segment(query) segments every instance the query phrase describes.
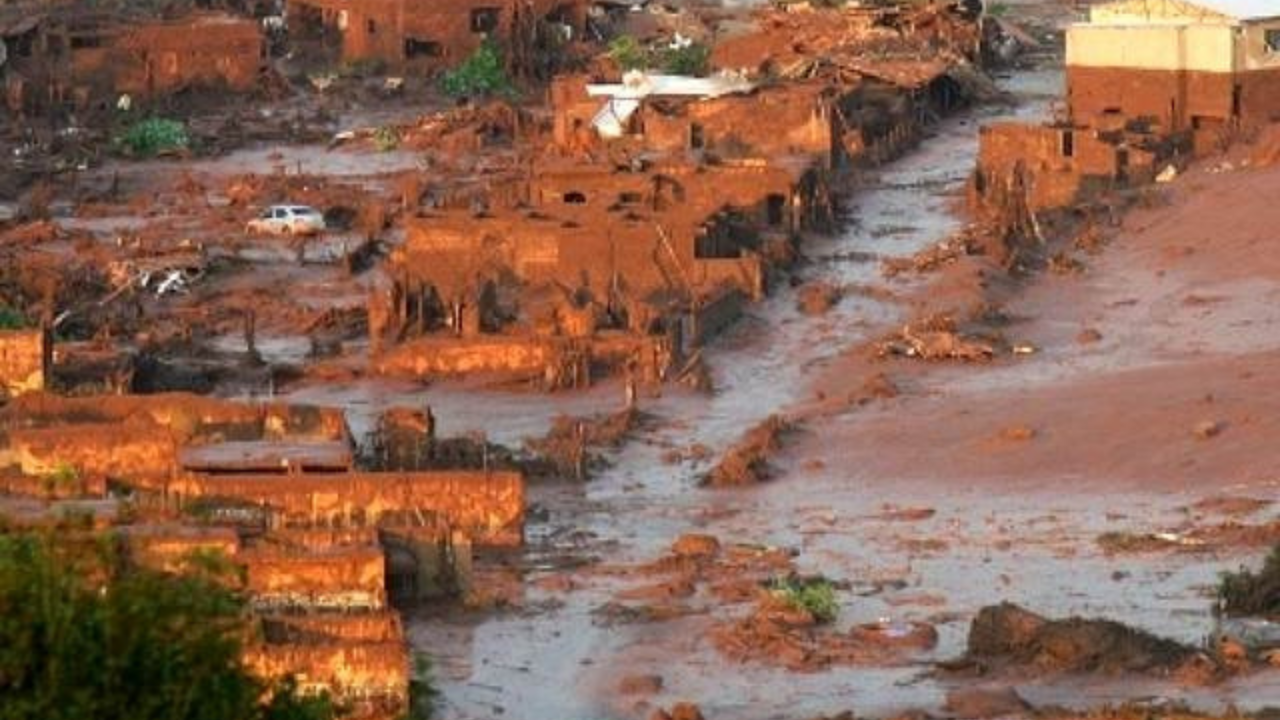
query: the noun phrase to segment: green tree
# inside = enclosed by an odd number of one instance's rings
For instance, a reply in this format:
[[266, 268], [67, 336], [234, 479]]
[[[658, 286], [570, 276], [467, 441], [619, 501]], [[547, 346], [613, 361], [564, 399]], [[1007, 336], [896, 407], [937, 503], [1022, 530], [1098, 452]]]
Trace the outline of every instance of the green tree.
[[501, 49], [490, 40], [486, 39], [475, 52], [456, 68], [445, 73], [441, 81], [441, 89], [447, 95], [458, 98], [466, 97], [511, 96], [515, 94], [515, 89], [506, 72]]
[[63, 533], [0, 536], [0, 712], [0, 720], [329, 720], [334, 712], [325, 698], [301, 698], [291, 682], [270, 687], [249, 674], [241, 662], [242, 640], [249, 635], [249, 620], [243, 600], [210, 572], [177, 576], [129, 566], [110, 537]]

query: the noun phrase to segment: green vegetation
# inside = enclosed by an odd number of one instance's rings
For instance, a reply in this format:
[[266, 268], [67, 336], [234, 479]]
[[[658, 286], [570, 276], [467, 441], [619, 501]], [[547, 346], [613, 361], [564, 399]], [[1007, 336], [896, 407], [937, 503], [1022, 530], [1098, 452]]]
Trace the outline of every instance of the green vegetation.
[[835, 586], [828, 580], [820, 576], [807, 578], [793, 576], [773, 578], [766, 586], [774, 597], [796, 609], [805, 610], [819, 623], [827, 623], [835, 620], [839, 612], [839, 605], [835, 595]]
[[289, 682], [270, 687], [247, 673], [241, 661], [241, 641], [250, 634], [244, 600], [220, 582], [205, 575], [175, 576], [129, 566], [111, 538], [65, 531], [57, 534], [0, 535], [0, 712], [0, 720], [331, 720], [335, 711], [326, 697], [302, 697]]
[[42, 478], [42, 484], [47, 493], [51, 493], [57, 489], [69, 489], [79, 484], [81, 477], [78, 469], [68, 462], [62, 461], [57, 463], [54, 469]]
[[373, 141], [375, 149], [379, 152], [389, 152], [395, 150], [399, 145], [400, 138], [397, 132], [394, 128], [388, 126], [384, 126], [376, 129], [373, 135]]
[[0, 305], [0, 330], [16, 330], [26, 328], [29, 324], [27, 319], [23, 313], [6, 305]]
[[610, 42], [607, 55], [624, 71], [644, 69], [649, 65], [649, 53], [633, 36], [619, 36]]
[[515, 95], [515, 89], [507, 73], [500, 48], [490, 40], [485, 40], [477, 50], [458, 67], [445, 73], [441, 81], [441, 88], [444, 93], [454, 98], [501, 96], [509, 97]]
[[692, 42], [678, 46], [665, 45], [658, 48], [647, 48], [631, 36], [620, 36], [610, 43], [608, 53], [610, 57], [623, 71], [656, 68], [667, 74], [695, 76], [704, 76], [710, 73], [710, 47], [702, 43]]
[[184, 149], [190, 146], [190, 140], [186, 128], [180, 121], [164, 118], [149, 118], [135, 123], [123, 134], [116, 138], [116, 144], [134, 155], [148, 157], [161, 153]]
[[427, 720], [432, 716], [438, 692], [434, 686], [432, 664], [429, 657], [424, 654], [418, 653], [414, 657], [414, 670], [409, 689], [410, 695], [410, 708], [405, 720]]
[[1261, 569], [1255, 572], [1243, 567], [1236, 572], [1227, 572], [1222, 574], [1218, 588], [1219, 608], [1228, 615], [1239, 616], [1280, 616], [1280, 545], [1276, 545], [1265, 560]]
[[667, 47], [662, 50], [660, 58], [660, 66], [667, 74], [701, 77], [709, 74], [711, 49], [707, 45], [695, 42], [676, 47]]

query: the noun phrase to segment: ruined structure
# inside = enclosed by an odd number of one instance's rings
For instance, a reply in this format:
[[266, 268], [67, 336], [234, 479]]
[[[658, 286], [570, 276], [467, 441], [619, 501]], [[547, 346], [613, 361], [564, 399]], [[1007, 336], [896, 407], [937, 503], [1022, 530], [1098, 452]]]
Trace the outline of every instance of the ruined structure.
[[580, 0], [473, 0], [443, 3], [426, 0], [288, 0], [286, 13], [290, 35], [297, 42], [310, 46], [322, 54], [347, 62], [377, 61], [397, 70], [423, 72], [454, 65], [468, 57], [488, 38], [502, 48], [511, 67], [521, 73], [534, 71], [546, 56], [577, 38], [586, 28], [586, 4]]
[[1104, 115], [1151, 119], [1167, 132], [1193, 131], [1202, 134], [1224, 131], [1237, 122], [1254, 125], [1280, 118], [1280, 8], [1265, 0], [1123, 0], [1091, 7], [1089, 21], [1069, 27], [1067, 39], [1067, 97], [1073, 122], [1088, 126]]
[[24, 393], [43, 390], [47, 382], [52, 362], [52, 344], [46, 331], [39, 329], [21, 330], [0, 330], [0, 395], [16, 396]]
[[[524, 478], [514, 471], [420, 470], [370, 473], [357, 468], [354, 444], [340, 410], [275, 403], [243, 404], [180, 394], [64, 398], [33, 392], [19, 397], [0, 410], [0, 493], [45, 499], [44, 512], [8, 498], [0, 504], [0, 520], [22, 526], [52, 522], [74, 508], [117, 527], [129, 556], [135, 563], [167, 572], [199, 571], [222, 562], [240, 570], [227, 577], [245, 592], [263, 627], [262, 636], [250, 644], [245, 663], [264, 677], [296, 676], [304, 692], [326, 691], [358, 717], [400, 717], [409, 702], [409, 662], [400, 619], [389, 610], [392, 596], [410, 601], [484, 591], [484, 581], [473, 574], [475, 549], [516, 547], [522, 543], [525, 507]], [[397, 454], [416, 442], [434, 442], [433, 432], [409, 433], [403, 411], [389, 414]], [[129, 518], [112, 516], [107, 481], [134, 494]]]
[[117, 95], [126, 94], [144, 99], [193, 88], [238, 92], [250, 91], [257, 85], [266, 66], [266, 45], [258, 22], [218, 13], [200, 13], [173, 19], [159, 19], [136, 13], [116, 13], [68, 3], [55, 9], [43, 3], [0, 9], [0, 41], [6, 49], [7, 61], [0, 66], [5, 85], [8, 108], [13, 114], [89, 108], [97, 104], [114, 107]]

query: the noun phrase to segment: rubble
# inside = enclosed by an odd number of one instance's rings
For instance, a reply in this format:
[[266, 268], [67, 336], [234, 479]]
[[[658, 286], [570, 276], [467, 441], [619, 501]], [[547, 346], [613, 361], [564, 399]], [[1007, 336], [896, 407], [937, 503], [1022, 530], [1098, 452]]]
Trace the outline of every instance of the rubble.
[[768, 479], [771, 473], [769, 458], [779, 450], [787, 433], [795, 431], [794, 424], [779, 416], [773, 415], [747, 431], [739, 442], [728, 450], [704, 478], [705, 483], [714, 486], [727, 486], [758, 483]]
[[895, 335], [881, 342], [876, 349], [877, 357], [901, 356], [931, 361], [942, 360], [959, 360], [967, 362], [985, 362], [996, 356], [996, 345], [977, 336], [968, 336], [958, 331], [955, 321], [948, 316], [932, 316], [915, 323], [906, 325]]
[[1191, 682], [1212, 681], [1223, 671], [1217, 661], [1199, 650], [1110, 621], [1074, 617], [1062, 620], [1049, 620], [1010, 603], [982, 608], [971, 624], [966, 653], [960, 664], [977, 669], [980, 673], [1009, 672], [1036, 675], [1059, 673], [1146, 674], [1164, 676], [1173, 675]]

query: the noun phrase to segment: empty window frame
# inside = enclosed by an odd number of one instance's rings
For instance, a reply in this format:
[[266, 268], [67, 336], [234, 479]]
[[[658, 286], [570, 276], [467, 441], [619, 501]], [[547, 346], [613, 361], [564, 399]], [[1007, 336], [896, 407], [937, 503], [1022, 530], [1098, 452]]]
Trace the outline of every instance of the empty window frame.
[[500, 17], [500, 8], [494, 7], [482, 7], [471, 10], [470, 20], [471, 32], [479, 34], [489, 34], [495, 32], [498, 28]]

